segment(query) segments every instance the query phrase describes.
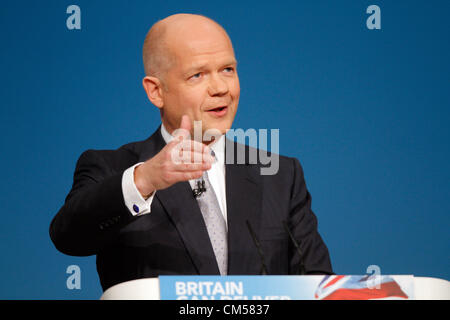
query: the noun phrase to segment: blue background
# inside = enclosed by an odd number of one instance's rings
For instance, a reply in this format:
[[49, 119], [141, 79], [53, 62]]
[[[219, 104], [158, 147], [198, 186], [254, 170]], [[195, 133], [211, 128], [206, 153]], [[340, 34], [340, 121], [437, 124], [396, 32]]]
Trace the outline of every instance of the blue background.
[[[383, 274], [410, 274], [450, 279], [449, 249], [450, 175], [449, 129], [450, 89], [449, 1], [280, 1], [135, 1], [7, 1], [0, 4], [1, 70], [1, 180], [0, 187], [2, 223], [0, 227], [1, 279], [0, 299], [97, 299], [102, 293], [95, 267], [95, 257], [67, 257], [55, 249], [48, 235], [49, 224], [70, 189], [75, 162], [83, 151], [90, 148], [108, 149], [148, 137], [159, 124], [159, 112], [147, 99], [140, 82], [144, 74], [141, 59], [142, 43], [149, 26], [174, 12], [203, 13], [221, 23], [229, 33], [235, 48], [241, 85], [241, 98], [234, 128], [280, 128], [280, 153], [299, 158], [304, 168], [307, 185], [313, 197], [312, 207], [319, 219], [319, 230], [329, 248], [335, 272], [341, 274], [364, 274], [369, 264], [379, 265]], [[66, 29], [66, 8], [72, 4], [80, 5], [82, 30]], [[74, 263], [82, 269], [81, 290], [68, 290], [66, 268]], [[366, 9], [371, 3], [381, 7], [381, 30], [368, 30]]]

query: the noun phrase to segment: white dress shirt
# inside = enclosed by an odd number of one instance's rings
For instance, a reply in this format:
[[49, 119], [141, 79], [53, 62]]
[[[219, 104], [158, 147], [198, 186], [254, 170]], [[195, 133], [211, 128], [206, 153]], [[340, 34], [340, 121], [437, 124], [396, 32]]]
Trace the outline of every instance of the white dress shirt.
[[[225, 135], [222, 135], [218, 140], [208, 146], [214, 151], [216, 159], [208, 171], [208, 177], [216, 195], [217, 196], [220, 208], [226, 223], [227, 221], [225, 175]], [[148, 199], [144, 199], [136, 187], [134, 180], [134, 168], [144, 162], [140, 162], [125, 170], [122, 179], [122, 188], [125, 204], [133, 216], [147, 214], [151, 212], [151, 204], [157, 191], [154, 192]], [[161, 127], [161, 134], [166, 143], [169, 143], [174, 137], [168, 133], [163, 124]], [[189, 180], [192, 189], [194, 189], [197, 180]]]

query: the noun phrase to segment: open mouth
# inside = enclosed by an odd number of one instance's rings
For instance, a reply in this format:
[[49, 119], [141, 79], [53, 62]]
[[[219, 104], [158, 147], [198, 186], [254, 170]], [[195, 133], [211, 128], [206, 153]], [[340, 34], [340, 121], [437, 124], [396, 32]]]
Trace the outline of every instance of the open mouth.
[[222, 116], [226, 114], [227, 110], [227, 106], [221, 106], [211, 109], [207, 110], [207, 112], [213, 115], [218, 116]]

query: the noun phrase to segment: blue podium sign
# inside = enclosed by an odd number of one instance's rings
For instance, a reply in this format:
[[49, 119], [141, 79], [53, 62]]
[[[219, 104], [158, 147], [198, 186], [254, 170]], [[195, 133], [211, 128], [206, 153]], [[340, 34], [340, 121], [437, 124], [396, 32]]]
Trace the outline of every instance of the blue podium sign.
[[414, 299], [413, 276], [361, 275], [334, 275], [332, 276], [160, 276], [160, 300], [318, 300], [336, 300], [356, 299], [360, 300], [379, 299]]

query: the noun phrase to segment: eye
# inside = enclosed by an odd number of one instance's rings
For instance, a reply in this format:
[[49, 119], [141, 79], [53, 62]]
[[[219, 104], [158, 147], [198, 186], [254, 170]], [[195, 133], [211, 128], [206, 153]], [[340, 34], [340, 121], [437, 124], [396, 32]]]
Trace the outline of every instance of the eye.
[[189, 78], [192, 79], [196, 79], [200, 78], [201, 74], [202, 73], [197, 73], [193, 75]]
[[232, 67], [228, 67], [224, 69], [224, 72], [229, 73], [233, 72], [234, 70], [234, 68]]

